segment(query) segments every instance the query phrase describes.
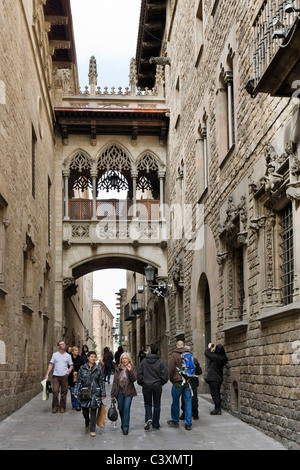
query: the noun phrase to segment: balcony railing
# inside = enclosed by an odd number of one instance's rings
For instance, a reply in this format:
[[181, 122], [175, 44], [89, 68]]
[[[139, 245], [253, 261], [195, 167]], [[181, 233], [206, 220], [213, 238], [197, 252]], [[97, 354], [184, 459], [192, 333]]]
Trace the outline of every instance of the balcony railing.
[[254, 31], [254, 81], [253, 86], [255, 88], [262, 78], [279, 50], [282, 39], [277, 39], [273, 37], [274, 32], [279, 27], [275, 25], [277, 20], [283, 25], [283, 30], [287, 38], [298, 20], [297, 12], [286, 13], [285, 8], [289, 3], [293, 5], [296, 10], [300, 7], [300, 0], [296, 0], [293, 2], [290, 0], [264, 0], [253, 25]]
[[[111, 220], [120, 221], [126, 221], [134, 219], [134, 205], [132, 200], [122, 200], [112, 199], [110, 200], [96, 200], [96, 219], [98, 220], [113, 221]], [[92, 220], [93, 216], [93, 200], [87, 199], [69, 199], [69, 214], [70, 220]], [[145, 221], [158, 220], [160, 219], [160, 200], [145, 199], [145, 200], [136, 200], [136, 219]]]

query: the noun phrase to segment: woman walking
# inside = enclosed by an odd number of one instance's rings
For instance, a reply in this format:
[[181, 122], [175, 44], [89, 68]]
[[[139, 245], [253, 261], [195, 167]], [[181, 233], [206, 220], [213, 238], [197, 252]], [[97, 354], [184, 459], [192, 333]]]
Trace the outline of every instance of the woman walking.
[[113, 355], [109, 348], [110, 347], [105, 347], [104, 350], [103, 360], [105, 377], [105, 382], [107, 378], [108, 384], [110, 384], [110, 378], [112, 370], [113, 362]]
[[72, 348], [71, 355], [73, 363], [73, 369], [69, 375], [68, 377], [68, 381], [70, 389], [71, 396], [72, 408], [77, 410], [77, 412], [81, 410], [80, 406], [79, 399], [74, 397], [75, 384], [80, 367], [84, 364], [83, 358], [79, 355], [79, 350], [76, 346]]
[[126, 351], [120, 356], [120, 364], [115, 371], [114, 380], [111, 391], [111, 397], [116, 398], [118, 403], [118, 407], [121, 419], [121, 427], [124, 435], [128, 435], [130, 422], [130, 410], [132, 399], [137, 393], [134, 384], [137, 378], [137, 372], [135, 367], [132, 363], [130, 356]]
[[[87, 356], [88, 362], [80, 367], [75, 386], [74, 395], [76, 399], [78, 395], [85, 420], [86, 431], [90, 430], [91, 437], [96, 436], [96, 426], [97, 410], [102, 406], [102, 401], [106, 396], [104, 374], [102, 370], [96, 364], [96, 353], [93, 351], [89, 351]], [[84, 392], [82, 391], [90, 392], [86, 398], [80, 398], [80, 392]]]
[[209, 384], [210, 388], [211, 395], [214, 402], [215, 408], [210, 414], [213, 415], [222, 415], [221, 406], [221, 396], [220, 391], [221, 385], [223, 381], [223, 369], [228, 361], [224, 348], [221, 344], [216, 345], [216, 347], [211, 343], [209, 343], [208, 347], [205, 351], [205, 355], [210, 361], [207, 371], [205, 375], [205, 381]]

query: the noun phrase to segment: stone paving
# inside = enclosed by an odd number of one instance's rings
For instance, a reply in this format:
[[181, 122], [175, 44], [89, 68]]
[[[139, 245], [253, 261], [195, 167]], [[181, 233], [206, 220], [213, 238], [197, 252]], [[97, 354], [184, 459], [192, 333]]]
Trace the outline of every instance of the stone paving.
[[[199, 411], [200, 419], [193, 422], [192, 431], [185, 431], [183, 420], [178, 429], [168, 427], [167, 422], [170, 417], [171, 395], [171, 385], [169, 381], [164, 387], [162, 396], [161, 427], [158, 431], [152, 429], [144, 431], [144, 407], [142, 389], [136, 384], [138, 396], [132, 399], [131, 416], [129, 435], [125, 436], [121, 432], [119, 419], [116, 426], [107, 419], [104, 430], [97, 427], [96, 437], [92, 438], [85, 430], [82, 413], [71, 409], [69, 393], [67, 408], [64, 414], [51, 414], [51, 395], [49, 400], [43, 402], [41, 393], [23, 407], [8, 418], [0, 423], [0, 450], [99, 450], [138, 451], [142, 450], [155, 451], [175, 450], [180, 451], [217, 450], [287, 450], [282, 444], [224, 411], [221, 416], [211, 416], [212, 404], [208, 396], [199, 396]], [[107, 397], [105, 401], [107, 408], [110, 404], [109, 394], [111, 385], [107, 385]]]

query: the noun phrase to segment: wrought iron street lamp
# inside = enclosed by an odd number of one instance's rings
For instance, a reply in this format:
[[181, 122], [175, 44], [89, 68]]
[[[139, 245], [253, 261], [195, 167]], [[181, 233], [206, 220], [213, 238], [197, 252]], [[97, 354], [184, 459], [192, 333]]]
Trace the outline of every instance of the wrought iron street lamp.
[[[152, 293], [159, 297], [161, 297], [160, 296], [165, 298], [169, 296], [169, 288], [173, 286], [172, 285], [168, 285], [166, 279], [160, 280], [162, 281], [157, 284], [153, 284], [153, 282], [155, 278], [155, 268], [151, 265], [149, 264], [145, 269], [145, 275], [148, 286], [148, 287]], [[138, 291], [142, 292], [141, 288], [143, 288], [143, 286], [139, 286]]]

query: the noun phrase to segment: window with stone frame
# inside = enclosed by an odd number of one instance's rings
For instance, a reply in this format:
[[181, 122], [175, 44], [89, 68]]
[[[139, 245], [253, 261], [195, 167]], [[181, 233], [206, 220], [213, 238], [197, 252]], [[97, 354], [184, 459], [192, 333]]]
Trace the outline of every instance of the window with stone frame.
[[208, 143], [208, 128], [207, 130], [208, 122], [208, 118], [205, 112], [204, 115], [199, 125], [197, 138], [196, 141], [196, 175], [197, 183], [198, 201], [206, 191], [208, 187], [209, 177], [209, 166]]
[[235, 114], [234, 91], [234, 81], [233, 58], [234, 54], [232, 50], [231, 50], [227, 57], [226, 64], [222, 65], [219, 76], [219, 83], [217, 91], [217, 109], [218, 111], [216, 116], [217, 122], [217, 137], [219, 148], [219, 163], [221, 164], [224, 159], [234, 146], [235, 142]]
[[5, 274], [6, 268], [5, 270], [6, 260], [6, 230], [9, 226], [9, 222], [6, 216], [7, 212], [7, 208], [8, 204], [0, 193], [0, 294], [6, 294], [5, 287]]
[[226, 217], [224, 222], [219, 225], [219, 232], [221, 249], [218, 253], [217, 257], [217, 261], [221, 268], [220, 275], [223, 284], [224, 298], [224, 323], [227, 324], [240, 322], [245, 319], [247, 312], [245, 297], [245, 272], [246, 266], [245, 262], [246, 248], [248, 240], [247, 223], [247, 216], [246, 197], [242, 196], [236, 205], [233, 196], [229, 196], [227, 203]]
[[293, 303], [295, 292], [294, 261], [294, 235], [293, 218], [294, 202], [300, 202], [300, 163], [297, 151], [297, 145], [293, 142], [288, 142], [283, 152], [278, 151], [271, 143], [267, 143], [264, 148], [265, 168], [265, 175], [257, 182], [252, 182], [250, 186], [254, 195], [256, 216], [251, 220], [250, 227], [256, 235], [257, 248], [260, 258], [261, 312]]
[[30, 236], [30, 235], [26, 234], [26, 241], [23, 248], [23, 310], [31, 314], [33, 310], [33, 265], [35, 262], [34, 249], [34, 245]]
[[284, 306], [293, 302], [294, 282], [294, 241], [293, 218], [293, 213], [292, 204], [288, 203], [286, 207], [279, 213], [281, 230], [280, 231], [281, 241], [280, 245], [281, 249], [281, 264], [280, 262], [281, 274], [282, 300]]
[[35, 198], [36, 190], [36, 150], [37, 138], [33, 126], [32, 129], [32, 159], [31, 163], [32, 171], [32, 194], [33, 198]]
[[198, 66], [202, 55], [204, 44], [204, 9], [203, 0], [196, 0], [195, 3], [195, 63], [196, 67]]

